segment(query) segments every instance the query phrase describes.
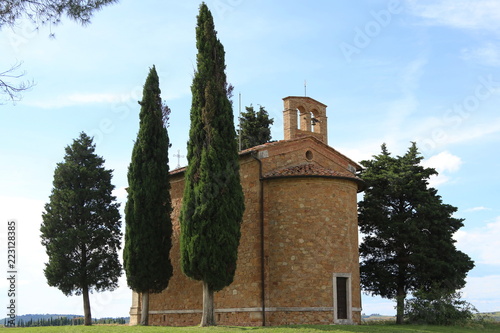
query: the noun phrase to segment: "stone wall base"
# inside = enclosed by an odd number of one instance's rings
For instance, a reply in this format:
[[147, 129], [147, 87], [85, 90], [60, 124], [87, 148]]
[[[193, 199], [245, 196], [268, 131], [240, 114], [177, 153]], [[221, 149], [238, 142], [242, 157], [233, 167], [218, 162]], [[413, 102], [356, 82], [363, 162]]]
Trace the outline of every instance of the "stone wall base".
[[[333, 308], [327, 308], [291, 308], [267, 308], [265, 314], [266, 326], [293, 325], [308, 324], [327, 325], [334, 324]], [[150, 311], [150, 325], [159, 326], [196, 326], [200, 324], [202, 315], [201, 310], [168, 310], [164, 311]], [[257, 308], [246, 308], [242, 309], [220, 309], [216, 310], [216, 320], [218, 325], [233, 326], [263, 326], [263, 314], [261, 310]], [[354, 314], [352, 324], [360, 324], [360, 315]], [[131, 318], [131, 325], [133, 325], [132, 316]], [[138, 313], [137, 318], [141, 317]]]

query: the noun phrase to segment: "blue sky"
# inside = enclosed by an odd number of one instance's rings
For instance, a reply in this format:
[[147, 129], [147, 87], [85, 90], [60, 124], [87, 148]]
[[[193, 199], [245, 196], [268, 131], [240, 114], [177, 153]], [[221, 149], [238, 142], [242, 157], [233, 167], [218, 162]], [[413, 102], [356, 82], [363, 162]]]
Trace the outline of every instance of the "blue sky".
[[[219, 37], [225, 48], [228, 81], [235, 86], [235, 107], [240, 93], [242, 105], [263, 105], [275, 120], [272, 130], [273, 139], [283, 139], [282, 97], [304, 94], [304, 79], [307, 83], [307, 95], [327, 105], [330, 145], [358, 162], [380, 152], [380, 145], [385, 142], [394, 155], [403, 155], [412, 141], [416, 141], [425, 159], [423, 164], [437, 169], [441, 174], [432, 180], [444, 202], [459, 207], [455, 217], [465, 218], [465, 226], [455, 236], [458, 248], [471, 256], [477, 265], [469, 274], [463, 296], [481, 311], [500, 311], [500, 211], [498, 203], [500, 158], [496, 154], [500, 140], [500, 2], [485, 0], [408, 0], [316, 1], [208, 0], [207, 4], [212, 11]], [[88, 27], [82, 27], [66, 18], [59, 26], [43, 27], [37, 32], [28, 21], [20, 21], [14, 29], [7, 27], [0, 31], [0, 72], [21, 60], [28, 79], [33, 79], [37, 84], [15, 104], [6, 100], [0, 106], [0, 196], [1, 246], [5, 254], [6, 221], [16, 219], [19, 225], [19, 249], [18, 313], [82, 313], [82, 297], [65, 297], [58, 289], [47, 286], [42, 270], [47, 259], [39, 237], [41, 214], [50, 194], [55, 165], [63, 159], [65, 147], [83, 131], [94, 136], [98, 154], [105, 158], [107, 168], [114, 169], [115, 193], [124, 207], [127, 168], [138, 129], [139, 100], [149, 68], [154, 64], [158, 71], [163, 97], [172, 110], [169, 132], [171, 141], [170, 165], [173, 169], [178, 163], [175, 152], [185, 156], [189, 127], [190, 87], [196, 63], [195, 30], [199, 1], [146, 0], [142, 1], [122, 0], [97, 13]], [[93, 294], [91, 301], [93, 317], [127, 316], [131, 301], [131, 294], [122, 276], [120, 289], [111, 293]], [[394, 314], [394, 302], [363, 295], [363, 313]], [[7, 302], [7, 283], [4, 278], [0, 283], [0, 302]], [[0, 261], [0, 269], [6, 272], [5, 259]], [[47, 37], [55, 32], [55, 40]]]

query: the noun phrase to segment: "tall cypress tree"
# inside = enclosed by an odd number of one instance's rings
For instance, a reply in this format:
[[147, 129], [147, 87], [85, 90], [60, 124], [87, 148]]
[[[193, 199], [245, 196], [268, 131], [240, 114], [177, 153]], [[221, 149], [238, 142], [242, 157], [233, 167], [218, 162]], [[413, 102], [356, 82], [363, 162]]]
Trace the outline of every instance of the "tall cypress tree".
[[118, 250], [120, 250], [121, 228], [119, 205], [112, 193], [114, 187], [111, 183], [112, 171], [104, 168], [104, 159], [95, 154], [95, 146], [89, 136], [82, 132], [72, 145], [67, 147], [64, 162], [58, 163], [54, 175], [53, 188], [49, 203], [45, 204], [45, 211], [42, 216], [43, 222], [40, 229], [42, 242], [46, 249], [49, 260], [44, 270], [49, 285], [57, 287], [67, 296], [74, 294], [83, 296], [85, 325], [92, 325], [89, 293], [93, 290], [97, 291], [114, 290], [118, 285], [118, 279], [121, 274], [121, 265], [118, 259]]
[[239, 174], [239, 168], [232, 107], [227, 95], [224, 55], [223, 46], [217, 38], [211, 13], [205, 3], [202, 3], [197, 20], [196, 36], [197, 40], [197, 69], [194, 76], [192, 87], [191, 127], [187, 153], [188, 165], [185, 176], [185, 185], [181, 215], [181, 264], [183, 272], [191, 278], [203, 281], [203, 313], [201, 326], [215, 325], [213, 298], [214, 291], [218, 291], [232, 283], [236, 268], [237, 254], [240, 236], [240, 226], [244, 209], [244, 199]]
[[159, 293], [167, 287], [173, 271], [169, 255], [171, 244], [172, 224], [170, 215], [172, 210], [170, 192], [168, 156], [169, 140], [163, 112], [164, 108], [160, 96], [159, 79], [154, 65], [150, 70], [143, 89], [143, 97], [141, 102], [140, 125], [138, 136], [133, 148], [132, 157], [128, 172], [128, 198], [125, 210], [126, 218], [126, 225], [124, 255], [124, 265], [129, 287], [134, 291], [142, 294], [141, 325], [148, 325], [149, 303], [149, 293]]

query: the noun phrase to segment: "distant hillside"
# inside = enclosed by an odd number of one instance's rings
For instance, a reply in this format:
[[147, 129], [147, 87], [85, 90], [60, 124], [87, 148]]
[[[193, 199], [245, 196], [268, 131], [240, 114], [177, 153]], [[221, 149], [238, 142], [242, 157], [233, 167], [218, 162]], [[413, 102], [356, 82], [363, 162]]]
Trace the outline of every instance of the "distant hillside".
[[[84, 315], [66, 314], [28, 314], [16, 316], [16, 326], [21, 322], [27, 323], [31, 321], [33, 322], [55, 320], [55, 319], [66, 318], [72, 320], [76, 318], [82, 319]], [[117, 318], [101, 318], [99, 319], [92, 319], [98, 323], [105, 322], [110, 320], [114, 320]], [[4, 318], [0, 320], [0, 325], [4, 325], [8, 319]], [[127, 324], [129, 321], [129, 317], [119, 318], [124, 319]]]
[[394, 320], [395, 322], [395, 316], [384, 315], [376, 314], [371, 314], [369, 315], [362, 315], [362, 321], [389, 321]]
[[480, 315], [484, 316], [488, 318], [490, 318], [495, 321], [500, 322], [500, 311], [496, 312], [489, 312], [481, 313]]
[[[27, 315], [22, 315], [16, 316], [16, 324], [21, 320], [25, 322], [27, 322], [31, 320], [35, 321], [42, 320], [46, 320], [66, 317], [70, 319], [83, 317], [82, 315], [66, 314], [25, 314]], [[1, 325], [2, 324], [8, 319], [3, 317], [0, 321]]]
[[[384, 315], [376, 314], [364, 315], [363, 313], [362, 317], [362, 321], [394, 321], [396, 320], [395, 316]], [[483, 312], [485, 313], [480, 313], [479, 312], [478, 317], [485, 317], [497, 322], [500, 322], [500, 312]]]

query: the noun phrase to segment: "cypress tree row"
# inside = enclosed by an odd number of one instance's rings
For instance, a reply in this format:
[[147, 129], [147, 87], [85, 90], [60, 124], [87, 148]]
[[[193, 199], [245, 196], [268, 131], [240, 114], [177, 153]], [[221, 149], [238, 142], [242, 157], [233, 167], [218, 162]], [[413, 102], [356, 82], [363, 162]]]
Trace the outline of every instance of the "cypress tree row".
[[128, 199], [125, 209], [126, 219], [126, 225], [124, 255], [124, 264], [128, 284], [131, 289], [142, 294], [141, 325], [148, 325], [149, 301], [149, 293], [159, 293], [167, 287], [173, 271], [169, 255], [171, 244], [172, 225], [171, 218], [171, 206], [168, 157], [169, 140], [166, 123], [163, 118], [163, 109], [160, 94], [159, 79], [154, 65], [150, 70], [143, 89], [143, 98], [141, 102], [140, 121], [140, 128], [132, 153], [132, 159], [128, 172]]
[[205, 3], [202, 3], [197, 20], [196, 37], [197, 53], [197, 69], [194, 76], [192, 87], [191, 127], [187, 150], [188, 165], [185, 175], [185, 187], [180, 218], [181, 226], [181, 237], [180, 241], [182, 270], [186, 275], [203, 283], [203, 313], [201, 326], [215, 325], [213, 301], [213, 293], [222, 289], [232, 283], [235, 273], [240, 234], [240, 226], [244, 209], [244, 199], [240, 180], [237, 148], [232, 107], [227, 95], [224, 55], [224, 48], [216, 36], [212, 15]]

